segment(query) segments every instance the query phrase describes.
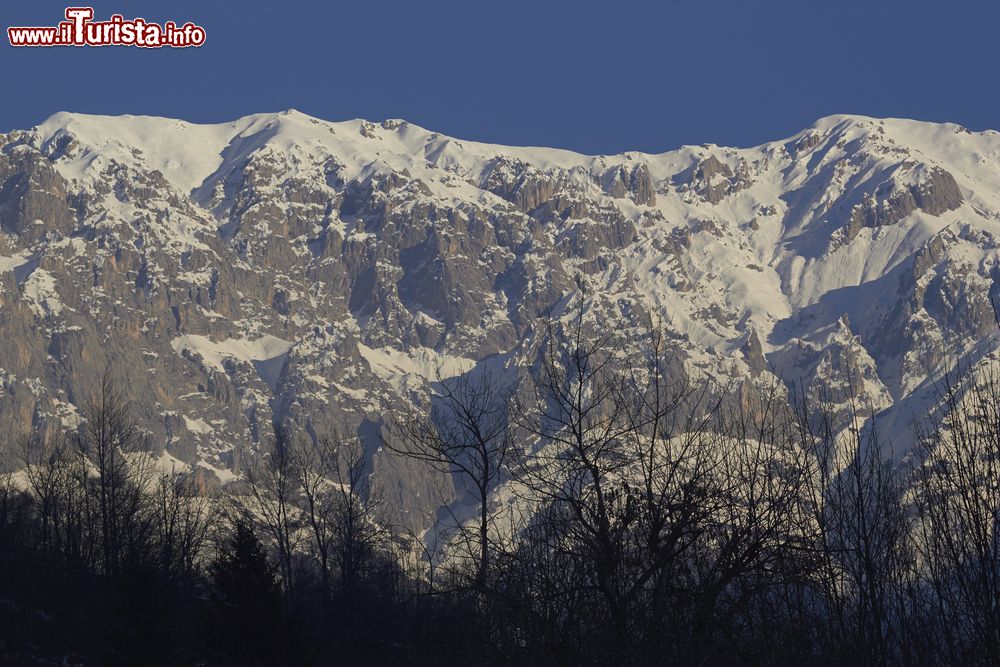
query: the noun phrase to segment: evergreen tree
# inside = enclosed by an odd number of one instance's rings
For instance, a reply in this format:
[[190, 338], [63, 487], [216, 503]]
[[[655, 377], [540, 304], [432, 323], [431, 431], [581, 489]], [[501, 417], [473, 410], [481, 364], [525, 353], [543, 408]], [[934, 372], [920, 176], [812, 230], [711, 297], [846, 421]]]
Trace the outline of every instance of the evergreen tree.
[[281, 591], [275, 566], [268, 558], [262, 545], [253, 528], [248, 522], [240, 521], [236, 525], [227, 549], [221, 551], [210, 566], [210, 592], [203, 629], [203, 643], [209, 665], [239, 665], [267, 667], [294, 663], [288, 650], [289, 638], [282, 612]]

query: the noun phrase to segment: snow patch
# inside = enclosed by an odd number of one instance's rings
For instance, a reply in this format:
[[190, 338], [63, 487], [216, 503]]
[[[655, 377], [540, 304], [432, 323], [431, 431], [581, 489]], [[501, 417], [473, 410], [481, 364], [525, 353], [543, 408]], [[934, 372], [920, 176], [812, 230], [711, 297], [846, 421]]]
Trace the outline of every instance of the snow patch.
[[179, 355], [188, 352], [200, 356], [206, 366], [220, 372], [226, 372], [224, 363], [228, 358], [239, 362], [252, 364], [263, 381], [275, 391], [288, 352], [294, 344], [269, 334], [257, 339], [228, 339], [221, 341], [214, 341], [205, 336], [187, 334], [171, 340], [171, 346]]
[[476, 362], [471, 359], [437, 352], [429, 348], [415, 348], [408, 353], [388, 347], [376, 349], [358, 343], [358, 349], [374, 374], [387, 382], [401, 393], [408, 393], [428, 382], [443, 380], [466, 373], [474, 367]]
[[196, 419], [192, 419], [185, 415], [184, 414], [183, 419], [187, 430], [193, 433], [202, 434], [209, 434], [214, 432], [214, 430], [210, 425], [200, 418]]

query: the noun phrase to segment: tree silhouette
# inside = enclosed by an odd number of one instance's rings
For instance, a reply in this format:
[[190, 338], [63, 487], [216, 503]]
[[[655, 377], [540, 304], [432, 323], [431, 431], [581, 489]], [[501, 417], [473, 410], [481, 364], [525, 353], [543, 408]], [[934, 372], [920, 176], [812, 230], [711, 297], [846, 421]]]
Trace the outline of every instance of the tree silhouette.
[[250, 523], [241, 520], [237, 522], [227, 548], [221, 551], [210, 566], [210, 590], [205, 621], [202, 628], [205, 653], [209, 665], [275, 666], [280, 665], [306, 664], [294, 649], [295, 641], [282, 612], [282, 597], [276, 569], [266, 556], [265, 550]]

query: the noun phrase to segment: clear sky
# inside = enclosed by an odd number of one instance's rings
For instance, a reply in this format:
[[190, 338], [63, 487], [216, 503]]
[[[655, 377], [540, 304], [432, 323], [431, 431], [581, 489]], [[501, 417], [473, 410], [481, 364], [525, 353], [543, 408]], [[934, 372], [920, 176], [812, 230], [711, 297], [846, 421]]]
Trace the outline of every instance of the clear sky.
[[[702, 142], [746, 146], [791, 135], [825, 114], [848, 113], [958, 122], [973, 129], [1000, 128], [1000, 3], [995, 1], [801, 0], [738, 1], [442, 0], [298, 0], [225, 2], [100, 0], [94, 7], [97, 20], [115, 13], [157, 21], [193, 21], [207, 29], [207, 43], [199, 49], [76, 48], [12, 49], [4, 33], [0, 50], [0, 130], [30, 127], [58, 110], [113, 114], [151, 114], [214, 123], [252, 113], [293, 108], [328, 120], [401, 118], [456, 137], [508, 144], [557, 146], [588, 153], [613, 153], [629, 150], [656, 152]], [[1, 25], [56, 25], [66, 5], [48, 0], [5, 0], [0, 9]]]

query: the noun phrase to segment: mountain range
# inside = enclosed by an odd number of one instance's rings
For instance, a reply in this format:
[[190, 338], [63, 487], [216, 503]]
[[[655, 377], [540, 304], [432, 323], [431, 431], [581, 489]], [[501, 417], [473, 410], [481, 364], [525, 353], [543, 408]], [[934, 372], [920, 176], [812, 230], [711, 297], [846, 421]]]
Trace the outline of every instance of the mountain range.
[[528, 365], [545, 317], [557, 316], [581, 292], [625, 328], [663, 327], [683, 374], [727, 379], [746, 386], [774, 381], [811, 398], [842, 406], [853, 398], [884, 425], [882, 431], [903, 452], [912, 440], [911, 424], [934, 407], [936, 381], [962, 361], [990, 358], [999, 340], [992, 302], [1000, 283], [1000, 133], [951, 125], [844, 115], [824, 118], [794, 136], [751, 148], [688, 146], [670, 152], [589, 156], [557, 149], [498, 146], [451, 138], [400, 120], [328, 122], [291, 110], [205, 126], [165, 118], [57, 113], [37, 127], [0, 134], [0, 418], [10, 453], [19, 434], [74, 428], [105, 366], [113, 368], [162, 463], [188, 469], [207, 490], [237, 482], [241, 467], [281, 422], [315, 438], [335, 431], [359, 436], [402, 518], [414, 528], [425, 527], [439, 503], [433, 479], [378, 448], [386, 413], [400, 404], [426, 410], [437, 380], [488, 367], [500, 371]]

